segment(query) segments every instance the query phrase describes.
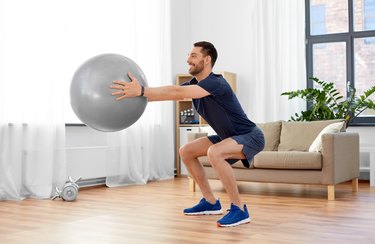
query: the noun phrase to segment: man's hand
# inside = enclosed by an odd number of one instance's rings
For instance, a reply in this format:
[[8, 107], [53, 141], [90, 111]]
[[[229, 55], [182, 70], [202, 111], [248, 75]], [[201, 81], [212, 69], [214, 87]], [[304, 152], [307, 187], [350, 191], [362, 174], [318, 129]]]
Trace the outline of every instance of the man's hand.
[[110, 86], [113, 89], [119, 90], [117, 91], [112, 93], [113, 96], [117, 96], [115, 100], [121, 100], [125, 98], [135, 97], [141, 95], [141, 86], [138, 81], [136, 77], [135, 77], [129, 72], [128, 71], [128, 75], [131, 81], [132, 82], [126, 82], [119, 80], [114, 80], [113, 82], [114, 84]]

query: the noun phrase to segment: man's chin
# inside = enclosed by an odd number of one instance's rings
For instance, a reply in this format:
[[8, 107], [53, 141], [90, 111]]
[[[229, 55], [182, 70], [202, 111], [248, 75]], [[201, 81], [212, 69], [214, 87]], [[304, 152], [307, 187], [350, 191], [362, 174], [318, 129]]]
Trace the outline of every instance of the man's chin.
[[189, 74], [193, 76], [195, 76], [197, 73], [193, 71], [190, 71], [189, 69]]
[[198, 75], [196, 74], [200, 73], [195, 70], [189, 69], [189, 74], [193, 76]]

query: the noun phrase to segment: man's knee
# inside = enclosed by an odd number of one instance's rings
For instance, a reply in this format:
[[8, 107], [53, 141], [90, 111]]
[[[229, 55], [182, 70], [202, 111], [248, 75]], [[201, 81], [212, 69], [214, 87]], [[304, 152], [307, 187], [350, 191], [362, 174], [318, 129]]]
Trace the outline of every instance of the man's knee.
[[215, 167], [215, 165], [221, 160], [223, 156], [221, 152], [221, 151], [217, 145], [211, 145], [213, 146], [209, 147], [207, 154], [207, 156], [212, 166]]
[[193, 158], [195, 157], [195, 153], [193, 148], [189, 143], [187, 144], [186, 144], [181, 147], [180, 146], [179, 153], [181, 158], [185, 161], [186, 159]]

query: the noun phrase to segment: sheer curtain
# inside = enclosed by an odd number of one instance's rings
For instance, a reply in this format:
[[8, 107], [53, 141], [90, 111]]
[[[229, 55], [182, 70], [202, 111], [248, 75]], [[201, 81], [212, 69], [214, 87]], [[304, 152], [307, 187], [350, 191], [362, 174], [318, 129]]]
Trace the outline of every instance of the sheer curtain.
[[[79, 65], [92, 56], [104, 53], [116, 53], [132, 58], [143, 70], [151, 87], [172, 84], [170, 57], [169, 14], [169, 0], [58, 0], [54, 1], [44, 0], [5, 0], [0, 2], [0, 165], [0, 199], [48, 198], [57, 186], [61, 187], [67, 178], [65, 143], [65, 122], [75, 123], [79, 122], [72, 112], [69, 102], [69, 88], [72, 76]], [[144, 183], [150, 180], [173, 178], [174, 168], [173, 102], [149, 103], [144, 114], [139, 121], [129, 128], [121, 132], [107, 134], [109, 149], [107, 163], [108, 186], [138, 183]]]
[[279, 96], [282, 92], [291, 90], [302, 89], [306, 87], [305, 46], [305, 16], [304, 1], [298, 0], [257, 0], [250, 2], [251, 8], [249, 27], [252, 33], [251, 49], [252, 58], [250, 60], [250, 68], [254, 85], [250, 92], [253, 98], [249, 106], [254, 112], [254, 118], [258, 121], [268, 122], [278, 120], [288, 120], [296, 112], [300, 112], [307, 105], [301, 100], [288, 100], [286, 96]]
[[[0, 52], [0, 200], [18, 200], [29, 197], [36, 198], [49, 198], [55, 186], [61, 186], [66, 178], [65, 157], [65, 127], [63, 119], [62, 87], [63, 81], [59, 75], [61, 71], [55, 60], [60, 53], [53, 44], [58, 42], [57, 31], [52, 28], [48, 28], [50, 24], [47, 20], [53, 15], [54, 11], [37, 14], [33, 11], [40, 7], [36, 2], [30, 3], [26, 1], [1, 1]], [[43, 31], [48, 31], [49, 36], [41, 33]], [[52, 6], [46, 4], [47, 8]]]
[[[106, 186], [119, 186], [133, 184], [144, 184], [150, 180], [155, 180], [168, 179], [174, 177], [174, 145], [173, 102], [169, 101], [163, 102], [152, 102], [148, 103], [146, 110], [140, 119], [134, 124], [121, 132], [109, 133], [107, 135], [109, 149], [108, 153]], [[148, 80], [149, 86], [159, 86], [170, 85], [173, 83], [171, 75], [170, 27], [169, 0], [160, 0], [158, 1], [136, 1], [135, 11], [136, 26], [137, 28], [133, 37], [135, 42], [132, 49], [136, 50], [134, 59], [140, 66], [143, 70]]]

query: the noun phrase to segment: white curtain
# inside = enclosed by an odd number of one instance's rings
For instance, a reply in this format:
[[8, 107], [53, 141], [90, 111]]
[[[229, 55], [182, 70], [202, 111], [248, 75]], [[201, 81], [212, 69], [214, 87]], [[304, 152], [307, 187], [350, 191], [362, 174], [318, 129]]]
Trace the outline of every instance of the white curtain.
[[[107, 133], [108, 144], [109, 148], [107, 162], [107, 175], [106, 182], [107, 186], [119, 186], [133, 184], [144, 184], [151, 180], [155, 180], [168, 179], [174, 176], [174, 132], [173, 102], [169, 101], [162, 102], [152, 102], [148, 103], [146, 110], [140, 119], [134, 124], [121, 132], [111, 133]], [[148, 80], [148, 84], [153, 87], [169, 85], [173, 84], [171, 73], [170, 12], [170, 4], [168, 0], [161, 0], [157, 1], [136, 1], [135, 9], [136, 31], [133, 36], [134, 42], [132, 48], [136, 51], [134, 59], [140, 66], [143, 70]]]
[[[24, 0], [6, 0], [0, 2], [1, 19], [0, 34], [0, 78], [0, 199], [21, 199], [26, 197], [45, 198], [50, 196], [56, 186], [61, 187], [67, 178], [65, 143], [65, 122], [79, 123], [69, 105], [69, 87], [72, 76], [77, 67], [90, 57], [103, 53], [118, 53], [133, 59], [144, 70], [150, 86], [171, 85], [173, 81], [171, 76], [169, 0], [61, 0], [57, 1], [41, 0], [30, 1]], [[173, 102], [150, 103], [140, 120], [122, 132], [107, 134], [109, 150], [106, 164], [107, 168], [107, 186], [144, 183], [150, 180], [168, 179], [174, 176]]]
[[251, 32], [251, 55], [249, 67], [250, 67], [254, 86], [250, 90], [251, 103], [248, 107], [252, 108], [254, 112], [253, 116], [257, 122], [266, 122], [278, 120], [287, 120], [295, 113], [305, 109], [306, 105], [304, 101], [296, 99], [292, 100], [288, 100], [286, 96], [279, 96], [282, 92], [306, 88], [305, 47], [305, 14], [304, 1], [298, 0], [256, 0], [250, 2], [251, 6], [249, 29]]
[[[50, 11], [40, 12], [37, 8], [50, 7], [49, 5], [41, 6], [36, 2], [30, 3], [26, 1], [12, 1], [1, 1], [0, 52], [0, 200], [18, 200], [29, 197], [34, 198], [49, 198], [54, 191], [55, 186], [61, 186], [65, 180], [66, 175], [65, 148], [65, 127], [63, 119], [63, 81], [60, 68], [55, 61], [61, 54], [54, 44], [58, 43], [57, 30], [48, 28], [48, 21], [58, 9], [54, 8]], [[44, 30], [48, 35], [42, 33]]]

